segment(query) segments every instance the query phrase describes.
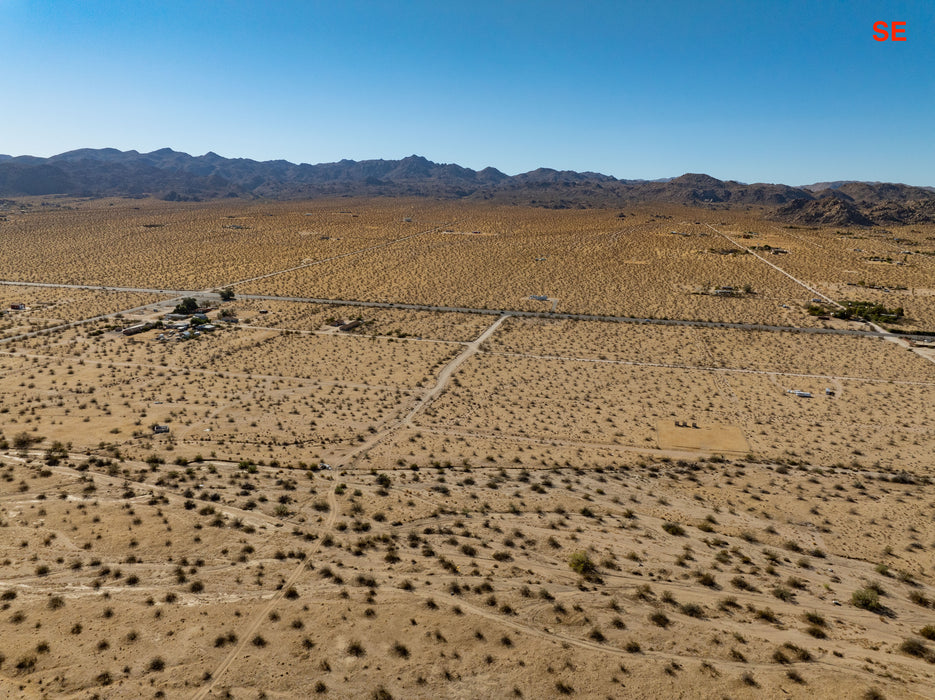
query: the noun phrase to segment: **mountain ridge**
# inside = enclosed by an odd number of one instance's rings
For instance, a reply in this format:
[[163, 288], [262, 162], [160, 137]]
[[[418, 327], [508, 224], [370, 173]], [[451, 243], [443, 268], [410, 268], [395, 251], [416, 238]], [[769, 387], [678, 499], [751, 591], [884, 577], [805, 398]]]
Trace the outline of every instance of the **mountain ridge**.
[[48, 195], [157, 197], [175, 201], [193, 201], [223, 197], [293, 199], [327, 196], [422, 196], [459, 199], [473, 199], [556, 208], [611, 207], [639, 203], [670, 203], [700, 206], [772, 206], [775, 218], [798, 223], [832, 221], [838, 226], [928, 220], [935, 205], [935, 188], [909, 186], [901, 183], [835, 181], [797, 187], [776, 183], [744, 183], [695, 172], [658, 180], [620, 179], [600, 173], [559, 170], [544, 167], [510, 176], [491, 166], [478, 171], [452, 163], [437, 163], [415, 154], [396, 160], [379, 159], [311, 164], [282, 160], [260, 161], [243, 158], [226, 158], [210, 151], [198, 157], [166, 147], [148, 153], [107, 148], [81, 148], [48, 157], [0, 155], [0, 196]]

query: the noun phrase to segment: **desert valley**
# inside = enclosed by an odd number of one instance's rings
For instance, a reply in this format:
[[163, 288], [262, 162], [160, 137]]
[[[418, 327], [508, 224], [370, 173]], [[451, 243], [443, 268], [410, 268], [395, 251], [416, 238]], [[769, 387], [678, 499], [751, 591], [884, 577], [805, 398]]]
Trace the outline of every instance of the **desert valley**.
[[935, 686], [935, 400], [935, 222], [920, 216], [880, 223], [886, 207], [864, 210], [874, 221], [777, 218], [768, 205], [622, 200], [578, 207], [523, 200], [413, 196], [397, 191], [299, 199], [22, 195], [3, 200], [0, 210], [0, 690], [3, 697], [167, 698], [932, 697]]

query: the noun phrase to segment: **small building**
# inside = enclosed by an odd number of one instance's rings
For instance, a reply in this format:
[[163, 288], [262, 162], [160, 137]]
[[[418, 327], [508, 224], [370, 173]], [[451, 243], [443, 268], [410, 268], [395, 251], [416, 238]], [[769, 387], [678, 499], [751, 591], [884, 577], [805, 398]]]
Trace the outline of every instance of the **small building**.
[[532, 295], [529, 297], [531, 300], [544, 301], [548, 301], [548, 296], [546, 295]]
[[153, 434], [162, 434], [169, 433], [169, 426], [157, 424], [153, 426]]
[[357, 328], [362, 325], [363, 322], [358, 319], [343, 324], [338, 327], [338, 331], [347, 332]]
[[152, 329], [154, 324], [150, 322], [144, 322], [142, 323], [133, 325], [123, 330], [122, 333], [126, 336], [130, 336]]
[[217, 328], [215, 325], [211, 324], [207, 323], [209, 324], [203, 324], [199, 326], [199, 330], [203, 332], [213, 332]]

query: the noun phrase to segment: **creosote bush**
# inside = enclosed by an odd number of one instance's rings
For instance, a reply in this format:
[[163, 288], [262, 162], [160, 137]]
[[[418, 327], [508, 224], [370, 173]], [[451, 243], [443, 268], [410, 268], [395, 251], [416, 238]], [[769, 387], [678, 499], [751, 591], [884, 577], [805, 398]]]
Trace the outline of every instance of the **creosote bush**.
[[592, 575], [596, 572], [597, 568], [586, 551], [577, 551], [570, 556], [569, 561], [570, 568], [576, 573], [582, 576], [587, 577]]
[[856, 607], [867, 610], [871, 612], [880, 613], [885, 610], [884, 606], [880, 603], [878, 591], [868, 587], [856, 590], [852, 594], [851, 602]]

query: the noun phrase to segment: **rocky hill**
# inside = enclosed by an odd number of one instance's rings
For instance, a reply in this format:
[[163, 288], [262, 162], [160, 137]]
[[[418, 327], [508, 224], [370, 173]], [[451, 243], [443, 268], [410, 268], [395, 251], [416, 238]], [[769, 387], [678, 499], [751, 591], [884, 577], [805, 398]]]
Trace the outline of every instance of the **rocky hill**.
[[774, 216], [777, 220], [803, 225], [814, 226], [869, 226], [873, 224], [872, 220], [868, 217], [855, 205], [849, 201], [835, 196], [827, 196], [816, 200], [810, 200], [800, 199], [778, 208]]

